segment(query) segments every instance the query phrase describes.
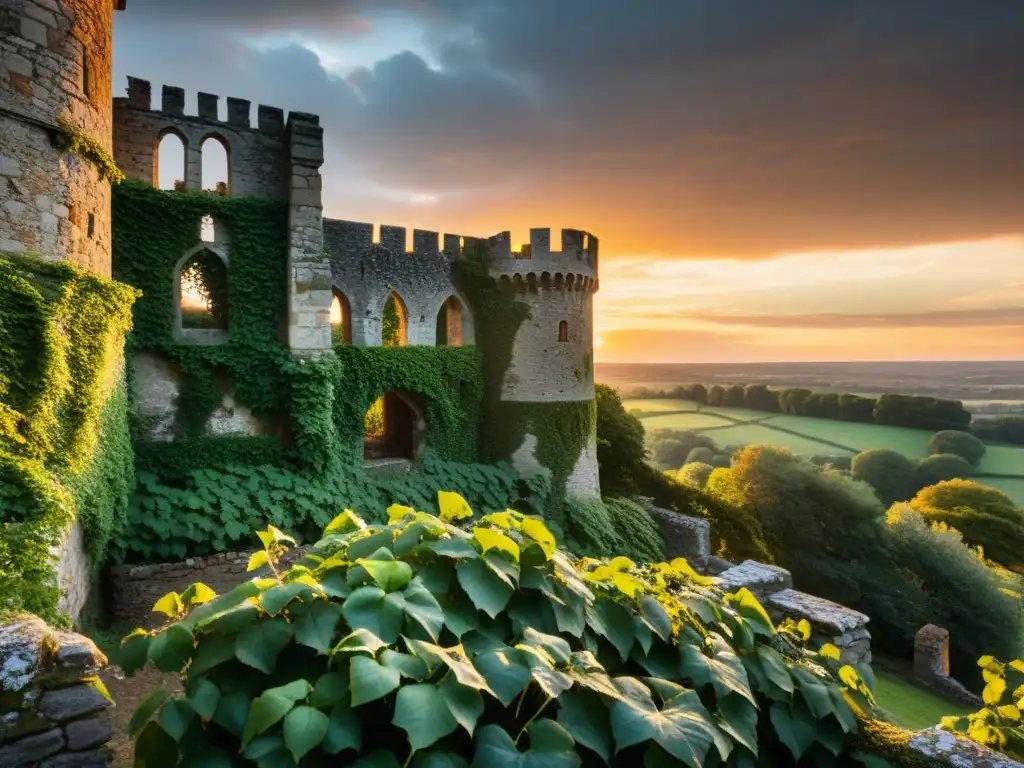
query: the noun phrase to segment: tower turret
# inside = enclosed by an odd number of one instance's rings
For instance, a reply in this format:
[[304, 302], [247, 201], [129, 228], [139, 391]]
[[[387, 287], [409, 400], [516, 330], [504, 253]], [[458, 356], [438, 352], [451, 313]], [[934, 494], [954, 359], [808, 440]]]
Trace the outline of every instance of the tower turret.
[[[517, 330], [513, 344], [511, 360], [502, 383], [502, 401], [512, 403], [574, 403], [591, 415], [594, 395], [593, 328], [593, 296], [598, 288], [598, 239], [585, 231], [568, 229], [561, 230], [561, 250], [552, 250], [550, 229], [531, 229], [530, 244], [517, 253], [512, 252], [509, 232], [490, 237], [490, 271], [503, 289], [517, 292], [517, 300], [529, 307], [529, 315]], [[589, 431], [566, 481], [566, 494], [580, 496], [599, 495], [595, 431], [592, 417], [580, 421], [589, 424]], [[543, 463], [538, 455], [538, 436], [528, 429], [525, 441], [512, 458], [522, 471]]]
[[69, 261], [104, 276], [110, 277], [110, 183], [83, 154], [63, 151], [69, 136], [66, 126], [110, 155], [112, 139], [111, 73], [113, 12], [124, 8], [124, 0], [0, 0], [0, 201], [0, 251], [34, 251], [48, 259]]

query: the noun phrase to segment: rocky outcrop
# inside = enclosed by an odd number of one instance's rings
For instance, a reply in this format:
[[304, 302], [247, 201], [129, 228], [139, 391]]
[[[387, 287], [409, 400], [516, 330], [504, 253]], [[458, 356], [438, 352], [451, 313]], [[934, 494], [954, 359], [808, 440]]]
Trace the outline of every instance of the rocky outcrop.
[[681, 514], [648, 504], [645, 507], [658, 526], [665, 542], [666, 559], [670, 560], [680, 557], [685, 558], [695, 570], [703, 573], [712, 557], [710, 539], [710, 523], [706, 520]]
[[773, 594], [768, 598], [766, 608], [771, 616], [807, 619], [815, 633], [825, 637], [840, 650], [840, 662], [846, 664], [870, 663], [872, 658], [870, 645], [871, 637], [866, 627], [870, 620], [868, 616], [828, 600], [792, 589], [786, 589]]
[[747, 560], [741, 564], [730, 568], [719, 574], [716, 579], [716, 583], [724, 592], [735, 592], [742, 588], [746, 588], [761, 600], [775, 593], [792, 587], [792, 579], [790, 573], [782, 568], [757, 562], [752, 560]]
[[0, 766], [7, 768], [89, 768], [109, 765], [108, 752], [102, 747], [110, 739], [111, 731], [97, 716], [114, 704], [97, 676], [108, 660], [89, 639], [74, 633], [51, 629], [39, 618], [25, 615], [0, 628]]

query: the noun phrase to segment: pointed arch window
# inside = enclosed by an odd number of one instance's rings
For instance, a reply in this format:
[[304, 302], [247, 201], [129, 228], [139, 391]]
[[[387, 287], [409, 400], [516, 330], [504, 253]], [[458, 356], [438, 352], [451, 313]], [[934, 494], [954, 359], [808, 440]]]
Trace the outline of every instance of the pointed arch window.
[[568, 342], [568, 322], [564, 320], [560, 322], [558, 328], [558, 342]]

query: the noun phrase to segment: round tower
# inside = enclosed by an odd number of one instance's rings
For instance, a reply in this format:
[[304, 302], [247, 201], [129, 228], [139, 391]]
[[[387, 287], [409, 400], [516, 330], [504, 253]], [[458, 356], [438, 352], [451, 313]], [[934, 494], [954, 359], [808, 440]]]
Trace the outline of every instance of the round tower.
[[[577, 455], [571, 458], [572, 467], [565, 479], [565, 494], [580, 497], [591, 497], [600, 494], [596, 453], [596, 435], [594, 419], [593, 296], [598, 287], [598, 239], [588, 233], [578, 230], [561, 230], [561, 250], [552, 250], [550, 229], [531, 229], [529, 246], [524, 246], [521, 253], [512, 253], [509, 232], [502, 233], [490, 239], [490, 272], [504, 289], [516, 291], [518, 301], [527, 306], [529, 314], [519, 327], [513, 342], [511, 360], [502, 383], [501, 397], [503, 402], [529, 404], [576, 404], [578, 416], [575, 423], [585, 423], [588, 431]], [[513, 456], [513, 463], [522, 471], [528, 471], [544, 465], [543, 447], [539, 446], [537, 432], [549, 428], [543, 409], [535, 409], [536, 415], [523, 443]], [[551, 418], [559, 418], [552, 409]]]
[[66, 260], [109, 278], [111, 266], [110, 183], [98, 170], [98, 165], [86, 158], [88, 151], [65, 151], [70, 137], [77, 135], [79, 145], [92, 141], [112, 156], [112, 34], [114, 10], [123, 10], [125, 0], [0, 0], [0, 184], [4, 188], [0, 197], [0, 251], [32, 251], [50, 260]]

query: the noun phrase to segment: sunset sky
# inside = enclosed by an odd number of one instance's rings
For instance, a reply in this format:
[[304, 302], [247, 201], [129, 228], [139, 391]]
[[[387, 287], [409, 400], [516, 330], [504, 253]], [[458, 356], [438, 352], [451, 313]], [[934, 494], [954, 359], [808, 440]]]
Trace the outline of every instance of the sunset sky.
[[526, 242], [531, 225], [588, 229], [601, 238], [601, 289], [596, 299], [598, 360], [663, 362], [1024, 358], [1024, 0], [506, 0], [175, 0], [130, 0], [115, 27], [115, 95], [123, 95], [128, 74], [152, 80], [157, 107], [162, 83], [185, 87], [190, 114], [199, 90], [233, 97], [318, 115], [325, 130], [324, 215], [474, 235], [511, 229], [514, 242]]

